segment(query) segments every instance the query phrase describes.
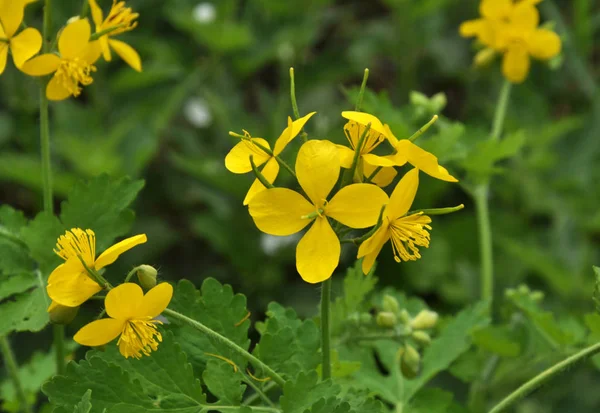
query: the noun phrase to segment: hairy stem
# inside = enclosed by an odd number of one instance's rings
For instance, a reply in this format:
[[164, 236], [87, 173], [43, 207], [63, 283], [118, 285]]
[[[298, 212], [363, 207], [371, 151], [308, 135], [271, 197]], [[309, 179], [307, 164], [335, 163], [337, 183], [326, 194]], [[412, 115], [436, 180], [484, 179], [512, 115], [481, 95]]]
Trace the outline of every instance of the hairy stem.
[[321, 317], [321, 334], [322, 364], [322, 379], [325, 380], [331, 378], [331, 354], [330, 331], [330, 312], [331, 286], [332, 280], [329, 278], [321, 283], [321, 303], [320, 307]]
[[369, 74], [369, 69], [365, 68], [361, 85], [358, 97], [355, 108], [355, 111], [360, 111], [361, 109], [364, 95]]
[[19, 407], [20, 411], [28, 413], [32, 412], [31, 408], [27, 400], [27, 398], [19, 377], [19, 369], [7, 336], [0, 336], [0, 349], [3, 355], [5, 365], [14, 386], [16, 395], [19, 402]]

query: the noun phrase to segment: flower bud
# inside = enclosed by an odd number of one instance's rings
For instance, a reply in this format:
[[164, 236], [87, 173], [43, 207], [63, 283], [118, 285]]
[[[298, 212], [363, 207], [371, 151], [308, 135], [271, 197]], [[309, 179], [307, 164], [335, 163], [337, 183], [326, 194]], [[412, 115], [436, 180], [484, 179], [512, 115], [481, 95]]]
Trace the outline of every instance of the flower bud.
[[392, 328], [396, 325], [397, 321], [397, 317], [394, 313], [386, 312], [381, 312], [377, 314], [376, 322], [378, 326], [386, 328]]
[[157, 271], [153, 266], [143, 264], [138, 267], [137, 272], [138, 279], [140, 283], [143, 288], [149, 290], [153, 288], [157, 285]]
[[484, 48], [476, 54], [474, 59], [474, 63], [476, 67], [481, 68], [488, 66], [496, 57], [496, 50], [489, 48]]
[[404, 324], [409, 324], [411, 320], [410, 315], [406, 309], [404, 309], [400, 311], [399, 316], [400, 321]]
[[414, 331], [411, 336], [419, 345], [423, 347], [428, 346], [431, 342], [431, 338], [428, 333], [427, 333], [423, 331]]
[[398, 302], [395, 297], [386, 294], [383, 298], [383, 307], [384, 311], [389, 312], [396, 314], [400, 311], [400, 307]]
[[534, 301], [539, 303], [540, 302], [544, 299], [545, 295], [542, 291], [535, 291], [530, 294], [530, 298]]
[[418, 313], [416, 317], [412, 320], [410, 325], [414, 329], [422, 330], [423, 329], [429, 329], [434, 327], [437, 323], [439, 317], [437, 313], [429, 310], [423, 310]]
[[405, 348], [403, 349], [400, 362], [401, 366], [401, 371], [403, 376], [410, 379], [416, 377], [419, 371], [421, 358], [419, 352], [415, 348], [408, 344], [407, 344]]
[[360, 323], [363, 324], [371, 324], [373, 320], [373, 316], [371, 314], [367, 313], [361, 313], [360, 316]]
[[69, 307], [57, 304], [53, 301], [48, 310], [49, 316], [52, 323], [59, 324], [67, 324], [71, 323], [76, 316], [79, 310], [79, 306], [75, 307]]

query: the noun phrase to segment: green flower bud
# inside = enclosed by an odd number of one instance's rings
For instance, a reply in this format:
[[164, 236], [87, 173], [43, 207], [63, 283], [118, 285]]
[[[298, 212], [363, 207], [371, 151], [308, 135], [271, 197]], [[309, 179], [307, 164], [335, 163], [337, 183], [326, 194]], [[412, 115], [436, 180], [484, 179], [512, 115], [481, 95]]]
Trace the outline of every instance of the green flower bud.
[[416, 317], [412, 320], [410, 324], [412, 328], [420, 330], [433, 328], [437, 323], [439, 317], [437, 313], [429, 310], [423, 310], [418, 313]]
[[353, 324], [357, 325], [360, 324], [360, 317], [359, 313], [355, 312], [349, 315], [347, 319]]
[[67, 324], [71, 323], [76, 316], [79, 310], [79, 306], [75, 307], [68, 307], [53, 303], [49, 310], [49, 316], [52, 323], [59, 324]]
[[383, 298], [383, 307], [384, 311], [389, 312], [396, 314], [400, 311], [400, 307], [398, 302], [395, 297], [386, 294]]
[[533, 291], [530, 296], [533, 301], [540, 302], [544, 299], [545, 295], [542, 291]]
[[421, 358], [419, 352], [415, 348], [408, 344], [407, 344], [405, 348], [403, 349], [400, 362], [401, 366], [401, 371], [404, 377], [411, 379], [417, 376], [419, 372], [420, 366], [420, 362]]
[[371, 324], [373, 320], [373, 316], [369, 313], [361, 313], [360, 316], [360, 323], [363, 324]]
[[497, 55], [495, 50], [490, 48], [484, 48], [476, 54], [474, 59], [474, 63], [476, 67], [481, 68], [489, 66], [493, 61]]
[[386, 328], [393, 328], [397, 323], [397, 317], [394, 313], [386, 312], [381, 312], [377, 314], [376, 322], [378, 326]]
[[423, 331], [416, 331], [412, 333], [412, 337], [419, 345], [423, 347], [428, 346], [431, 342], [431, 338], [429, 334]]
[[409, 324], [411, 320], [410, 315], [406, 309], [404, 309], [400, 311], [399, 316], [400, 321], [404, 324]]
[[157, 271], [153, 266], [143, 264], [138, 267], [137, 272], [138, 279], [142, 287], [147, 290], [151, 289], [157, 285]]
[[526, 295], [530, 293], [530, 289], [527, 285], [523, 284], [521, 284], [518, 288], [518, 290], [519, 294], [524, 295]]

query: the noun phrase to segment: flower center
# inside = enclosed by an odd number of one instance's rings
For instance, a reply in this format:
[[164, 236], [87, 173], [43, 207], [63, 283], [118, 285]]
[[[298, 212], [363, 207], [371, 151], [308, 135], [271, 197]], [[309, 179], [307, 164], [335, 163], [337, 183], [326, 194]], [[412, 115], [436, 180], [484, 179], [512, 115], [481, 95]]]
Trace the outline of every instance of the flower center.
[[162, 342], [162, 336], [156, 327], [156, 324], [163, 324], [159, 321], [148, 318], [144, 318], [132, 319], [127, 321], [117, 344], [122, 355], [126, 357], [134, 357], [139, 359], [144, 355], [148, 356], [151, 352], [157, 350], [159, 342]]
[[[366, 127], [351, 120], [344, 129], [345, 134], [353, 150], [355, 150], [362, 136], [365, 131]], [[380, 133], [369, 129], [364, 139], [360, 152], [361, 154], [365, 154], [369, 153], [377, 147], [386, 138]]]
[[95, 249], [96, 245], [95, 234], [91, 229], [85, 230], [77, 228], [73, 228], [58, 238], [54, 252], [66, 261], [70, 258], [80, 256], [89, 267], [93, 266], [95, 259]]
[[55, 76], [63, 87], [72, 95], [75, 97], [79, 96], [81, 92], [80, 84], [86, 86], [92, 83], [93, 79], [90, 74], [96, 71], [96, 67], [79, 58], [72, 59], [62, 59], [59, 67], [56, 72]]
[[427, 225], [431, 222], [430, 218], [419, 213], [404, 217], [391, 221], [389, 225], [391, 242], [394, 255], [396, 262], [415, 260], [421, 258], [418, 247], [429, 248], [430, 235], [427, 230], [431, 230], [431, 226]]
[[121, 1], [117, 3], [117, 0], [113, 0], [113, 4], [109, 13], [109, 14], [98, 31], [105, 30], [117, 26], [120, 27], [110, 32], [108, 35], [113, 36], [128, 31], [133, 30], [138, 24], [135, 20], [139, 17], [139, 13], [134, 13], [130, 7], [125, 7], [125, 2]]

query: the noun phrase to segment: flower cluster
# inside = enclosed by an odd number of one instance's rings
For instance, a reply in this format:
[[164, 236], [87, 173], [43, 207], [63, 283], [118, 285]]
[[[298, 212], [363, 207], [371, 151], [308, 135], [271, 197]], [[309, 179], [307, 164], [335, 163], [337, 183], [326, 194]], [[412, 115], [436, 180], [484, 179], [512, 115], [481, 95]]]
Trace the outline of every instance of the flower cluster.
[[[362, 268], [365, 274], [369, 272], [385, 243], [390, 240], [396, 262], [420, 259], [419, 247], [429, 247], [431, 218], [421, 212], [408, 212], [417, 192], [419, 171], [448, 182], [458, 182], [445, 168], [439, 165], [436, 157], [413, 143], [411, 139], [397, 139], [388, 126], [369, 113], [347, 111], [341, 114], [347, 121], [343, 130], [350, 146], [337, 145], [327, 140], [305, 140], [299, 150], [293, 171], [279, 156], [283, 150], [302, 130], [314, 112], [293, 121], [288, 117], [288, 125], [277, 140], [273, 151], [265, 139], [252, 137], [246, 130], [243, 135], [229, 132], [242, 140], [225, 157], [225, 165], [232, 173], [246, 173], [254, 171], [256, 178], [243, 202], [258, 228], [265, 233], [277, 236], [291, 235], [308, 228], [296, 247], [296, 267], [302, 278], [309, 283], [321, 282], [331, 277], [339, 262], [342, 242], [359, 243], [358, 258], [363, 258]], [[281, 164], [297, 179], [299, 191], [273, 186]], [[414, 167], [402, 177], [389, 197], [383, 189], [394, 181], [398, 168], [408, 163]], [[373, 228], [360, 239], [343, 238], [350, 230]], [[382, 157], [372, 151], [385, 141], [391, 148], [391, 153]], [[256, 168], [265, 163], [262, 171]]]
[[503, 54], [502, 70], [505, 77], [513, 83], [520, 83], [524, 81], [530, 69], [530, 57], [541, 60], [548, 60], [558, 55], [561, 50], [561, 40], [555, 32], [547, 28], [539, 27], [540, 19], [539, 12], [535, 6], [543, 0], [482, 0], [479, 7], [481, 18], [464, 22], [460, 27], [460, 34], [465, 37], [475, 37], [485, 48], [476, 56], [476, 61], [495, 53]]
[[[136, 28], [138, 14], [125, 6], [125, 2], [113, 0], [112, 8], [105, 20], [103, 13], [96, 0], [88, 0], [96, 30], [94, 34], [87, 18], [78, 16], [71, 19], [59, 33], [55, 50], [46, 50], [43, 37], [37, 29], [29, 27], [18, 32], [23, 22], [25, 7], [36, 0], [0, 0], [0, 74], [5, 70], [8, 52], [12, 54], [14, 65], [25, 74], [35, 77], [53, 75], [46, 87], [46, 96], [51, 100], [64, 100], [71, 96], [78, 97], [81, 93], [82, 87], [93, 83], [92, 74], [97, 70], [95, 63], [102, 55], [106, 61], [111, 61], [111, 49], [133, 68], [138, 71], [142, 70], [141, 60], [137, 52], [129, 45], [112, 37]], [[43, 48], [45, 53], [37, 55]]]

